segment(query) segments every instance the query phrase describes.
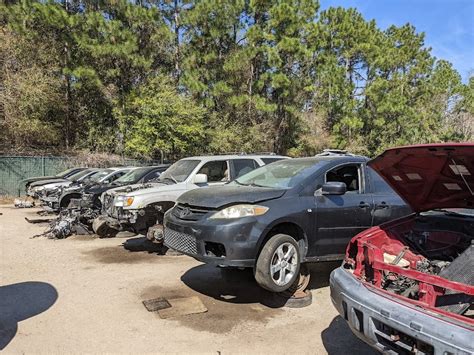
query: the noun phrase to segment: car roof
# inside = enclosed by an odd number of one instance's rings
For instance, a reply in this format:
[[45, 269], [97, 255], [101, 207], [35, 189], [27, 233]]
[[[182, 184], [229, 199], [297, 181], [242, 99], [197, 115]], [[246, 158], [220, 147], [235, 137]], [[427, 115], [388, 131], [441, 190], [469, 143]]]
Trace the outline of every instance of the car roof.
[[271, 158], [290, 159], [289, 157], [285, 156], [270, 154], [228, 154], [224, 155], [217, 155], [197, 156], [187, 157], [180, 160], [189, 160], [212, 161], [219, 160], [236, 159], [246, 159], [261, 158], [259, 159]]

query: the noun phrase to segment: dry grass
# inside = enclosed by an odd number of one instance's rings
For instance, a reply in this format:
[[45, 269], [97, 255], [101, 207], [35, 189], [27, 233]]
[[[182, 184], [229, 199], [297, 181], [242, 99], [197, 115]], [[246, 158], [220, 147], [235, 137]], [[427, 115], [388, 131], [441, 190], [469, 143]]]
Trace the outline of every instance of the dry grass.
[[11, 196], [0, 196], [0, 205], [13, 204], [15, 197]]

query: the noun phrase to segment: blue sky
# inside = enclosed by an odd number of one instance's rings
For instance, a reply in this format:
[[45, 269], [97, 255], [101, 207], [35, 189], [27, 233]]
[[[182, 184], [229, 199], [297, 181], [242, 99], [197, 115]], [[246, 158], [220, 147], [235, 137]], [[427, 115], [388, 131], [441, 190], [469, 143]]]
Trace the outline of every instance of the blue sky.
[[450, 61], [466, 82], [469, 75], [474, 75], [474, 0], [320, 0], [321, 10], [332, 6], [353, 7], [359, 10], [367, 20], [374, 19], [379, 27], [384, 29], [391, 25], [402, 25], [408, 22], [415, 26], [418, 32], [425, 32], [425, 43], [427, 47], [431, 47], [433, 55], [438, 58]]

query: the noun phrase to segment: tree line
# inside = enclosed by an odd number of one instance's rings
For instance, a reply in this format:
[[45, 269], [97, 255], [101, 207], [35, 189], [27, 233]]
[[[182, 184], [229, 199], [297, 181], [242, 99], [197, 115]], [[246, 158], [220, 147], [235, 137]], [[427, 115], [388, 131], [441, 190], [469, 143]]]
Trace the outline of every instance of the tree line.
[[325, 147], [341, 148], [372, 156], [390, 146], [417, 143], [472, 140], [474, 131], [474, 77], [469, 78], [465, 84], [450, 62], [434, 57], [424, 42], [424, 35], [409, 24], [380, 29], [375, 21], [365, 19], [356, 9], [332, 8], [322, 11], [316, 0], [65, 0], [58, 1], [6, 0], [0, 7], [0, 149], [69, 151], [80, 149], [121, 154], [140, 158], [179, 157], [184, 155], [206, 153], [269, 151], [296, 156], [313, 154]]

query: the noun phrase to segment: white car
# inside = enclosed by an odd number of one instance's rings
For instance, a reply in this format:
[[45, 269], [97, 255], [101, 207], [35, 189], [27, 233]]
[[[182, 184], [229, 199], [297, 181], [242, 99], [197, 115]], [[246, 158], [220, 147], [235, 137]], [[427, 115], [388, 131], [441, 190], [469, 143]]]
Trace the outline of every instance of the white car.
[[185, 192], [202, 187], [222, 185], [259, 167], [288, 157], [267, 154], [265, 155], [237, 155], [203, 156], [191, 157], [179, 160], [164, 172], [156, 182], [143, 184], [130, 185], [109, 190], [102, 195], [101, 200], [103, 209], [102, 214], [93, 225], [94, 231], [101, 236], [105, 224], [108, 230], [127, 230], [139, 233], [144, 233], [153, 225], [162, 223], [164, 213], [174, 205], [177, 198]]

